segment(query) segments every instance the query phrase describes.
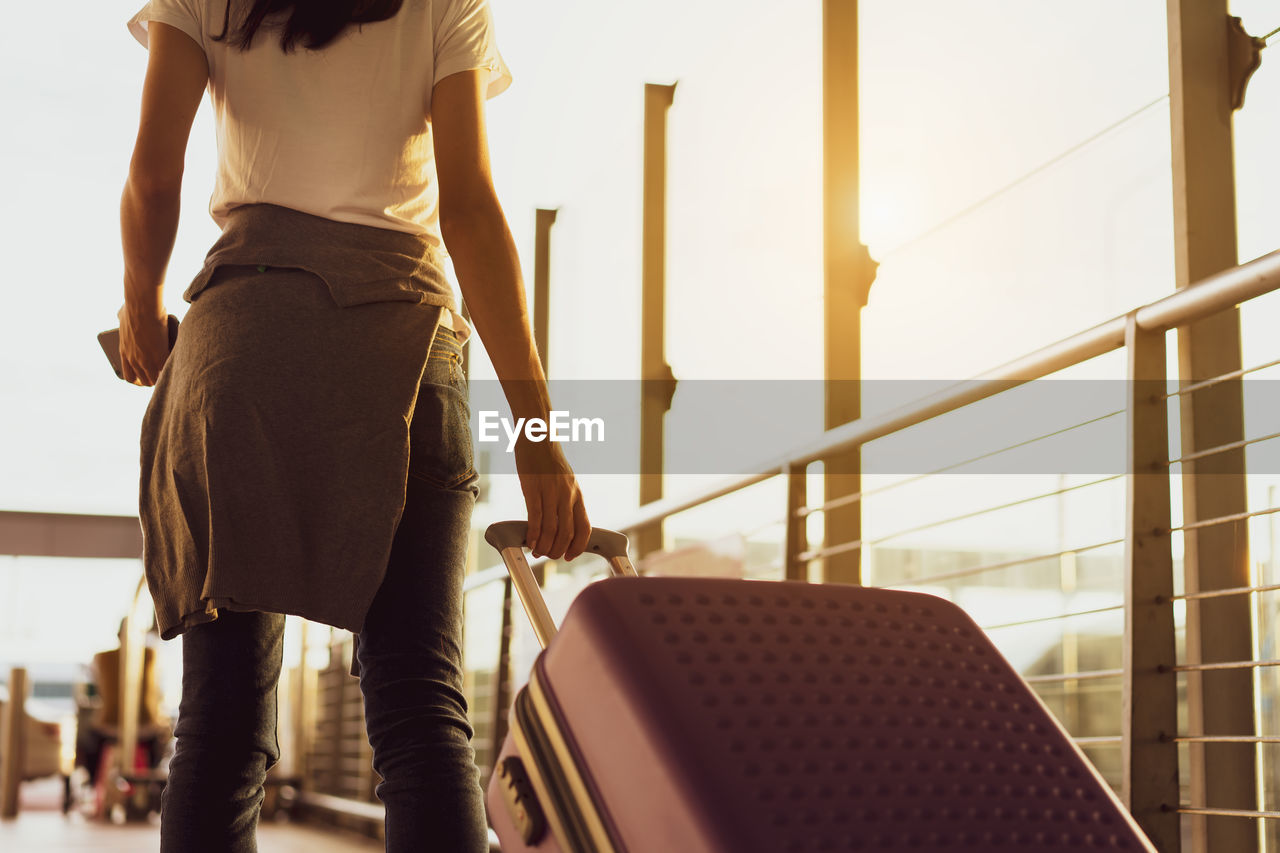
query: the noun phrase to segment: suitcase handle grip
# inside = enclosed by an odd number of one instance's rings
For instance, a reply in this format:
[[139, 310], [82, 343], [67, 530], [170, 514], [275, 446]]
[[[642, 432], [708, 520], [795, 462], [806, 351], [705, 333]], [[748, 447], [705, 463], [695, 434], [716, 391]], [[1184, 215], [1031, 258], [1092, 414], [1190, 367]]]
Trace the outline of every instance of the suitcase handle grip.
[[[527, 523], [523, 521], [501, 521], [492, 524], [486, 529], [485, 540], [496, 549], [502, 551], [508, 548], [524, 548], [527, 535]], [[624, 534], [603, 528], [593, 528], [586, 550], [610, 560], [628, 555], [628, 539]]]
[[[485, 540], [499, 551], [541, 646], [545, 648], [556, 632], [556, 627], [550, 615], [540, 589], [524, 555], [525, 540], [527, 535], [527, 523], [523, 521], [505, 521], [491, 524], [485, 532]], [[601, 528], [593, 528], [586, 551], [607, 558], [612, 575], [619, 576], [637, 574], [628, 556], [628, 540], [624, 534]]]

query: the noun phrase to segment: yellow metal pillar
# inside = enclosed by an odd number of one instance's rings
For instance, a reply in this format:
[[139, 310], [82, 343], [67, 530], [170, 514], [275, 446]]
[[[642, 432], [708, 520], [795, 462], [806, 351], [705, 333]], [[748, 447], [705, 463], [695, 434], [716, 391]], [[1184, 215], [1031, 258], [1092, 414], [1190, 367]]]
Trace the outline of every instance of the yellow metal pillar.
[[[675, 380], [665, 357], [665, 236], [666, 214], [666, 141], [667, 113], [673, 102], [675, 85], [645, 84], [644, 110], [641, 366], [642, 389], [640, 451], [640, 502], [642, 506], [662, 498], [664, 420], [674, 394]], [[636, 532], [632, 542], [637, 557], [662, 548], [661, 522]]]
[[556, 219], [557, 209], [536, 209], [534, 269], [534, 302], [533, 327], [535, 342], [544, 373], [548, 373], [549, 353], [549, 280], [550, 258], [550, 237], [551, 227]]
[[135, 775], [135, 759], [139, 735], [145, 662], [145, 628], [142, 622], [150, 616], [151, 604], [145, 577], [139, 579], [133, 598], [122, 627], [120, 637], [119, 700], [120, 708], [117, 768], [121, 777]]
[[[860, 238], [859, 211], [858, 0], [823, 0], [823, 137], [824, 159], [824, 426], [827, 430], [861, 417], [860, 310], [865, 305], [876, 267]], [[824, 503], [859, 494], [861, 487], [860, 448], [824, 459]], [[861, 502], [855, 500], [825, 512], [825, 547], [861, 541]], [[823, 580], [853, 584], [861, 581], [861, 547], [823, 558]]]
[[[1176, 274], [1179, 290], [1237, 263], [1232, 126], [1232, 110], [1237, 100], [1231, 58], [1232, 25], [1225, 0], [1167, 0], [1169, 42]], [[1239, 670], [1187, 673], [1188, 725], [1190, 735], [1255, 735], [1252, 672]], [[1192, 744], [1190, 751], [1190, 801], [1195, 806], [1249, 810], [1258, 808], [1255, 778], [1255, 746], [1242, 744]], [[1187, 603], [1186, 660], [1190, 664], [1251, 660], [1253, 653], [1249, 597], [1233, 596]], [[1250, 585], [1247, 529], [1244, 522], [1203, 527], [1185, 533], [1185, 585], [1188, 593]], [[1246, 511], [1244, 450], [1232, 450], [1183, 464], [1184, 519], [1189, 524]], [[1241, 382], [1224, 382], [1181, 398], [1182, 454], [1188, 454], [1241, 440], [1244, 432]], [[1235, 308], [1178, 330], [1179, 378], [1184, 385], [1241, 368], [1240, 321]], [[1254, 821], [1226, 817], [1192, 817], [1191, 850], [1245, 853], [1259, 849]]]
[[25, 700], [27, 692], [27, 674], [24, 668], [13, 668], [10, 673], [8, 688], [10, 700], [6, 703], [4, 716], [0, 723], [0, 800], [0, 818], [11, 819], [18, 817], [19, 789], [22, 778], [25, 742], [22, 722], [25, 716]]

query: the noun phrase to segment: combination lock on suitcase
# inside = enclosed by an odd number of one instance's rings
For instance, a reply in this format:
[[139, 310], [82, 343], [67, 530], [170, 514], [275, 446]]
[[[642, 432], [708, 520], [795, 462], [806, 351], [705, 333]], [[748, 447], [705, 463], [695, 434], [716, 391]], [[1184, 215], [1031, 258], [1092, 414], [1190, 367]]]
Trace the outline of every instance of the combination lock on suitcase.
[[963, 611], [943, 599], [920, 593], [795, 582], [635, 577], [623, 535], [594, 530], [590, 550], [608, 559], [616, 576], [590, 585], [577, 596], [557, 633], [523, 554], [524, 523], [504, 521], [489, 528], [485, 538], [500, 551], [544, 649], [513, 705], [508, 734], [489, 784], [486, 806], [505, 853], [788, 853], [795, 851], [930, 851], [1072, 853], [1095, 851], [1156, 851], [1114, 794], [1025, 682]]

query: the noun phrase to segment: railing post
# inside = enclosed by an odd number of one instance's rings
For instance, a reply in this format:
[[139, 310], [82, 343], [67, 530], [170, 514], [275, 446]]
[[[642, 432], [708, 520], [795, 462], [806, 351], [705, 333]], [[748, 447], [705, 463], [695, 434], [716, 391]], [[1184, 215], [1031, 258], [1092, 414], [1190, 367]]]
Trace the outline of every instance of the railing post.
[[[673, 102], [675, 85], [646, 84], [644, 98], [644, 128], [643, 165], [641, 360], [640, 504], [644, 505], [662, 499], [664, 460], [664, 420], [675, 390], [675, 379], [665, 356], [665, 260], [667, 137], [667, 114]], [[662, 523], [658, 522], [636, 531], [632, 540], [637, 558], [662, 547]]]
[[[1185, 289], [1238, 263], [1232, 110], [1238, 106], [1236, 80], [1232, 80], [1231, 22], [1227, 0], [1167, 0], [1175, 277], [1176, 288]], [[1256, 747], [1250, 744], [1194, 743], [1189, 746], [1189, 800], [1193, 806], [1245, 810], [1258, 809]], [[1188, 735], [1256, 736], [1253, 674], [1241, 671], [1187, 673]], [[1247, 660], [1253, 657], [1251, 597], [1238, 596], [1187, 603], [1185, 663], [1194, 664]], [[1188, 594], [1251, 585], [1247, 524], [1204, 527], [1184, 533], [1184, 579]], [[1182, 464], [1183, 518], [1188, 523], [1246, 512], [1245, 453], [1239, 448]], [[1179, 378], [1185, 384], [1240, 370], [1242, 365], [1239, 309], [1234, 307], [1193, 321], [1178, 329]], [[1243, 440], [1245, 436], [1242, 386], [1239, 380], [1224, 382], [1181, 397], [1181, 448], [1183, 455]], [[1198, 853], [1248, 853], [1259, 849], [1255, 823], [1235, 817], [1191, 817], [1191, 848]]]
[[544, 373], [549, 373], [549, 339], [550, 237], [551, 227], [556, 219], [557, 209], [537, 208], [535, 216], [534, 292], [533, 329], [537, 351]]
[[4, 739], [0, 741], [0, 819], [12, 819], [18, 816], [18, 796], [23, 771], [25, 742], [22, 722], [25, 716], [25, 700], [27, 689], [26, 669], [12, 668], [9, 680], [9, 696], [0, 730]]
[[490, 771], [496, 768], [496, 764], [508, 731], [509, 722], [508, 718], [511, 701], [511, 645], [513, 632], [512, 597], [512, 580], [509, 574], [503, 580], [503, 596], [501, 608], [501, 620], [498, 659], [493, 678]]
[[807, 465], [788, 466], [786, 474], [786, 517], [784, 551], [784, 577], [788, 580], [808, 580], [808, 564], [800, 560], [800, 556], [807, 548], [807, 516], [800, 515], [807, 505]]
[[1123, 799], [1130, 812], [1162, 853], [1180, 852], [1179, 787], [1177, 746], [1173, 740], [1177, 727], [1176, 659], [1173, 610], [1173, 569], [1170, 526], [1170, 480], [1168, 458], [1165, 333], [1141, 331], [1132, 313], [1125, 328], [1128, 351], [1128, 480], [1126, 511], [1124, 668], [1123, 703]]
[[296, 705], [294, 709], [292, 738], [295, 755], [293, 774], [304, 788], [310, 776], [310, 762], [313, 743], [316, 712], [316, 673], [310, 666], [310, 623], [304, 619], [298, 619], [297, 626], [299, 634], [300, 662], [297, 672]]
[[[877, 269], [860, 237], [859, 204], [859, 105], [858, 0], [822, 0], [824, 296], [824, 429], [831, 429], [861, 418], [861, 345], [860, 316]], [[824, 504], [861, 492], [861, 447], [824, 458]], [[824, 513], [825, 546], [833, 546], [862, 540], [860, 501], [830, 509]], [[861, 583], [861, 548], [823, 557], [823, 581]]]
[[146, 578], [141, 578], [138, 583], [121, 631], [119, 700], [120, 704], [118, 769], [121, 776], [131, 776], [134, 771], [139, 730], [145, 661], [145, 640], [140, 629], [139, 606], [144, 599], [143, 594], [146, 589]]

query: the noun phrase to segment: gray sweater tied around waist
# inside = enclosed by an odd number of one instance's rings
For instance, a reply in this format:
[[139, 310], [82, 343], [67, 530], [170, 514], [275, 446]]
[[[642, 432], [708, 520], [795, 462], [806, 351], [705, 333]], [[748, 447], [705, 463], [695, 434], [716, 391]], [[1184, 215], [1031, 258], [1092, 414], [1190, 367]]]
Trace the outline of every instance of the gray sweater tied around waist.
[[435, 248], [420, 236], [328, 220], [269, 204], [238, 207], [184, 296], [192, 303], [142, 422], [140, 512], [144, 538], [144, 565], [162, 637], [171, 638], [192, 625], [215, 619], [220, 608], [288, 613], [358, 632], [381, 580], [404, 503], [409, 453], [409, 426], [428, 353], [445, 310], [456, 309]]

